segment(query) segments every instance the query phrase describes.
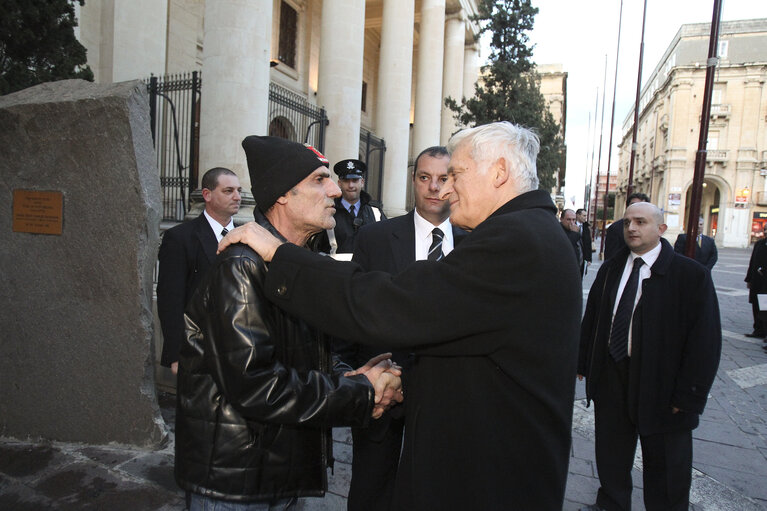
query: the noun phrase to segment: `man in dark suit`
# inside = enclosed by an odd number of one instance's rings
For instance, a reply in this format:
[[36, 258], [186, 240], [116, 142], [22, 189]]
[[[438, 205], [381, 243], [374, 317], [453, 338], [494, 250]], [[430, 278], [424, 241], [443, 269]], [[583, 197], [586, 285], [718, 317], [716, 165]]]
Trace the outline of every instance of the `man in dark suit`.
[[745, 334], [748, 337], [764, 339], [767, 335], [767, 325], [762, 316], [766, 313], [760, 313], [758, 302], [758, 295], [767, 293], [767, 222], [763, 226], [764, 236], [755, 243], [750, 259], [745, 281], [749, 290], [749, 301], [752, 305], [753, 321], [753, 332]]
[[583, 253], [583, 262], [581, 265], [581, 274], [584, 275], [586, 268], [592, 261], [592, 242], [590, 226], [587, 220], [587, 211], [581, 208], [575, 211], [576, 219], [576, 225], [578, 226], [581, 237], [581, 242]]
[[[440, 198], [440, 191], [447, 178], [449, 155], [445, 147], [435, 146], [422, 151], [416, 159], [412, 176], [415, 209], [406, 215], [368, 225], [360, 229], [356, 239], [353, 259], [366, 271], [382, 271], [396, 275], [415, 260], [439, 260], [448, 254], [466, 233], [449, 222], [449, 202]], [[352, 477], [347, 504], [349, 511], [390, 510], [402, 441], [404, 418], [400, 410], [387, 414], [367, 428], [353, 428], [353, 456]], [[392, 358], [408, 370], [410, 354], [406, 351], [395, 351], [389, 346], [376, 347], [344, 342], [336, 350], [345, 362], [353, 367], [359, 367], [378, 353], [393, 352]]]
[[215, 261], [217, 244], [228, 231], [234, 228], [232, 217], [239, 211], [241, 199], [241, 188], [236, 174], [228, 169], [217, 167], [206, 172], [201, 180], [202, 195], [205, 202], [205, 210], [195, 219], [178, 225], [165, 232], [159, 252], [159, 268], [157, 288], [157, 308], [163, 334], [162, 366], [171, 368], [173, 374], [177, 374], [180, 347], [185, 337], [184, 309], [208, 268]]
[[692, 468], [692, 430], [697, 426], [717, 371], [721, 350], [721, 329], [718, 304], [710, 272], [697, 262], [677, 254], [662, 236], [666, 229], [662, 212], [652, 204], [641, 202], [628, 207], [624, 216], [626, 247], [602, 265], [591, 289], [582, 325], [578, 370], [579, 378], [586, 377], [587, 400], [593, 400], [595, 405], [596, 461], [600, 484], [595, 504], [584, 508], [590, 510], [629, 510], [631, 506], [632, 478], [631, 473], [638, 437], [641, 442], [643, 459], [644, 503], [647, 510], [688, 510]]
[[561, 212], [560, 221], [562, 228], [572, 245], [573, 249], [580, 271], [581, 275], [583, 275], [583, 249], [581, 241], [581, 234], [576, 224], [576, 217], [575, 212], [571, 209], [566, 209]]
[[[702, 234], [703, 224], [703, 218], [701, 217], [698, 224], [698, 234], [696, 242], [695, 255], [694, 259], [706, 267], [711, 271], [718, 259], [718, 253], [714, 239], [708, 236]], [[686, 242], [686, 233], [680, 233], [677, 238], [674, 245], [674, 251], [680, 254], [684, 255]]]
[[384, 272], [364, 272], [356, 263], [336, 261], [284, 243], [253, 222], [235, 230], [221, 244], [244, 241], [272, 263], [263, 288], [269, 301], [337, 337], [355, 332], [362, 343], [387, 345], [415, 353], [414, 365], [405, 379], [406, 426], [392, 509], [403, 510], [440, 509], [507, 509], [562, 510], [569, 455], [582, 293], [578, 267], [571, 246], [556, 219], [556, 208], [547, 192], [538, 188], [536, 165], [539, 142], [535, 133], [507, 122], [498, 122], [463, 130], [451, 138], [448, 177], [439, 197], [450, 202], [450, 222], [472, 232], [442, 261], [416, 261], [394, 277]]
[[[612, 257], [620, 251], [620, 249], [626, 246], [624, 239], [623, 218], [612, 223], [606, 230], [605, 237], [605, 242], [603, 256], [603, 261]], [[627, 207], [637, 202], [650, 202], [649, 196], [643, 193], [631, 193], [627, 199]]]

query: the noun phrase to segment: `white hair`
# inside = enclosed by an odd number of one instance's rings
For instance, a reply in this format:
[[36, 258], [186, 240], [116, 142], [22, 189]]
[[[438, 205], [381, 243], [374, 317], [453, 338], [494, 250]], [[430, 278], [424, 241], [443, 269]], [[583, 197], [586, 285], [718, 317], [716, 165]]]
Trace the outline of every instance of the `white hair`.
[[490, 164], [504, 157], [509, 174], [516, 184], [521, 193], [537, 189], [539, 184], [537, 173], [536, 161], [540, 146], [539, 138], [532, 130], [513, 124], [507, 121], [501, 121], [466, 129], [455, 134], [448, 143], [447, 148], [451, 155], [461, 144], [470, 144], [470, 156], [478, 165], [478, 172], [485, 173]]

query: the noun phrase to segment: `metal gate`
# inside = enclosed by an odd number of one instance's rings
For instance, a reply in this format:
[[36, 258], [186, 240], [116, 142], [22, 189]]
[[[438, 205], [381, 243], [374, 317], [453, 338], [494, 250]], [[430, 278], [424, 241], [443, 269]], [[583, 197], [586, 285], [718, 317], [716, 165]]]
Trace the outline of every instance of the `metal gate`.
[[199, 71], [159, 77], [152, 77], [146, 82], [150, 96], [150, 113], [151, 129], [156, 152], [162, 194], [163, 212], [163, 220], [182, 222], [189, 206], [189, 195], [197, 187], [199, 160], [199, 121], [201, 81]]

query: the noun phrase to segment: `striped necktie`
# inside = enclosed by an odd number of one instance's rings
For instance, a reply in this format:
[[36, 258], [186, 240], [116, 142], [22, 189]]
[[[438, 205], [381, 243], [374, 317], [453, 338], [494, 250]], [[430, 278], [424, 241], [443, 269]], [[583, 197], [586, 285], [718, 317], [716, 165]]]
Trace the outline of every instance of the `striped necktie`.
[[427, 260], [432, 261], [439, 261], [445, 257], [442, 251], [442, 245], [444, 234], [439, 228], [434, 228], [432, 232], [432, 242], [427, 256]]

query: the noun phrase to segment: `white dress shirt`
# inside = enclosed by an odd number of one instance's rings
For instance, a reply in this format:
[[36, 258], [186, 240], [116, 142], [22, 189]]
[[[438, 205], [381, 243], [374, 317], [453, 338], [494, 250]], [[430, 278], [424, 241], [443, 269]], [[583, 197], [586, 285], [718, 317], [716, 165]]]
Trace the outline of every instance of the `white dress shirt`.
[[233, 218], [230, 218], [229, 223], [225, 226], [223, 226], [214, 219], [204, 209], [204, 214], [210, 225], [215, 235], [218, 242], [222, 240], [223, 236], [221, 233], [225, 227], [229, 232], [235, 227], [233, 222]]
[[[613, 309], [613, 318], [616, 312], [624, 289], [632, 271], [635, 258], [641, 257], [644, 263], [639, 270], [639, 278], [633, 311], [641, 298], [643, 280], [651, 276], [651, 268], [659, 256], [661, 249], [661, 243], [658, 243], [653, 249], [641, 255], [631, 252], [626, 262], [617, 292]], [[628, 338], [628, 354], [631, 355], [632, 341], [633, 313], [632, 311], [632, 319], [629, 325]]]
[[[432, 223], [420, 216], [416, 210], [414, 213], [415, 239], [415, 260], [426, 260], [428, 252], [433, 240], [432, 232], [435, 227]], [[442, 246], [442, 253], [446, 256], [453, 250], [454, 246], [452, 226], [447, 218], [443, 223], [438, 226], [442, 231], [444, 235]]]

